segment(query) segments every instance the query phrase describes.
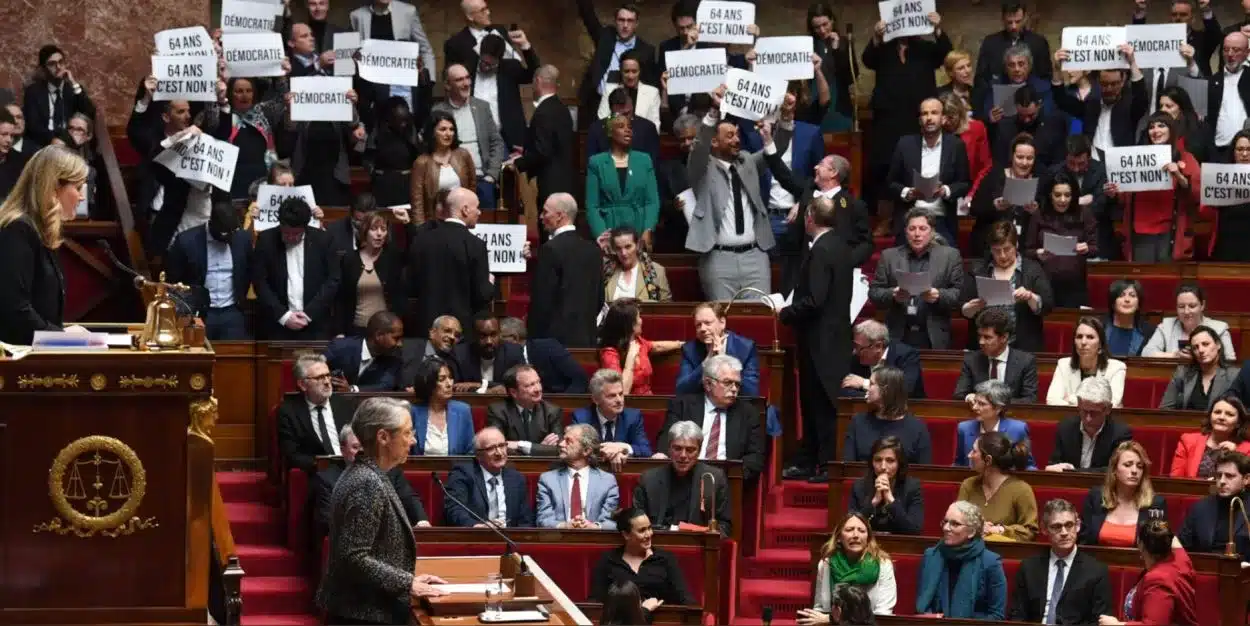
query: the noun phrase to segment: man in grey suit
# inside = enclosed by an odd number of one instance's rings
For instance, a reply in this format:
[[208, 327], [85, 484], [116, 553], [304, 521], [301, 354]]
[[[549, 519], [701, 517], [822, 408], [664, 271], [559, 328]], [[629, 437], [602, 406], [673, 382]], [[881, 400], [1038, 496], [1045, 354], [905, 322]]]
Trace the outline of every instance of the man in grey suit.
[[738, 124], [720, 118], [719, 106], [725, 89], [723, 85], [711, 94], [713, 104], [698, 131], [688, 162], [688, 179], [695, 196], [695, 206], [685, 206], [678, 200], [689, 224], [685, 247], [700, 254], [699, 271], [705, 299], [728, 300], [744, 288], [750, 287], [771, 293], [771, 271], [767, 252], [776, 244], [765, 204], [760, 195], [759, 172], [764, 165], [764, 151], [741, 154]]
[[[960, 307], [959, 299], [964, 277], [962, 258], [958, 250], [936, 241], [937, 221], [936, 213], [927, 208], [912, 208], [906, 214], [904, 228], [905, 243], [882, 251], [869, 290], [869, 300], [880, 310], [886, 310], [889, 335], [916, 349], [948, 349], [951, 339], [951, 314]], [[922, 293], [910, 294], [899, 285], [899, 276], [904, 273], [928, 273], [931, 287]]]
[[[367, 6], [363, 6], [352, 11], [349, 16], [352, 29], [361, 34], [362, 39], [381, 39], [397, 41], [411, 41], [419, 44], [421, 52], [421, 65], [431, 78], [435, 76], [436, 66], [435, 53], [423, 27], [417, 8], [412, 4], [398, 0], [373, 0]], [[385, 20], [388, 15], [390, 20]]]
[[463, 65], [451, 64], [444, 71], [446, 99], [432, 106], [433, 111], [443, 110], [454, 117], [460, 146], [470, 153], [476, 166], [477, 184], [476, 192], [482, 208], [494, 208], [497, 204], [497, 183], [502, 165], [506, 157], [506, 146], [491, 111], [490, 105], [486, 101], [472, 96], [472, 79], [469, 72]]
[[487, 424], [497, 428], [504, 433], [510, 453], [537, 456], [555, 456], [558, 452], [557, 446], [564, 432], [562, 412], [558, 406], [543, 400], [543, 383], [536, 369], [529, 365], [518, 365], [508, 369], [503, 376], [503, 383], [509, 398], [504, 401], [492, 404], [487, 409]]
[[611, 518], [619, 503], [619, 490], [615, 475], [598, 469], [599, 437], [594, 427], [583, 424], [575, 424], [568, 427], [559, 443], [559, 456], [563, 466], [543, 473], [539, 479], [536, 496], [537, 510], [537, 526], [541, 528], [599, 528], [613, 530], [617, 527]]

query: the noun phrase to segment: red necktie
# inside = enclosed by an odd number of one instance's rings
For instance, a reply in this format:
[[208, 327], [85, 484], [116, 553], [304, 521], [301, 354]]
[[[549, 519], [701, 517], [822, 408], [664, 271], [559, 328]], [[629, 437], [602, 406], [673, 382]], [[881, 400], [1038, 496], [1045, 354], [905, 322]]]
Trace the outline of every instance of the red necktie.
[[998, 366], [999, 362], [996, 358], [991, 361], [990, 374], [990, 380], [998, 380]]
[[580, 473], [574, 473], [570, 509], [570, 519], [575, 519], [583, 516], [583, 507], [580, 483]]
[[719, 451], [719, 442], [721, 427], [721, 410], [716, 410], [713, 421], [709, 431], [705, 459], [710, 460], [714, 460], [718, 459]]

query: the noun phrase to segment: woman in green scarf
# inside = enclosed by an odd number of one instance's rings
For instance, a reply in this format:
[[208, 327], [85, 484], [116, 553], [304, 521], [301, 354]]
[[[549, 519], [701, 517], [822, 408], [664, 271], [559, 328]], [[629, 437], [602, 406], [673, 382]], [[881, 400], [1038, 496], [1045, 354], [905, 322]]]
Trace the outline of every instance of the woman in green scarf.
[[855, 585], [864, 589], [870, 601], [873, 614], [891, 615], [897, 600], [894, 568], [888, 554], [878, 546], [872, 529], [866, 518], [858, 512], [850, 512], [843, 518], [822, 550], [822, 556], [818, 567], [813, 609], [799, 609], [797, 623], [803, 626], [830, 623], [830, 607], [833, 587], [839, 584]]

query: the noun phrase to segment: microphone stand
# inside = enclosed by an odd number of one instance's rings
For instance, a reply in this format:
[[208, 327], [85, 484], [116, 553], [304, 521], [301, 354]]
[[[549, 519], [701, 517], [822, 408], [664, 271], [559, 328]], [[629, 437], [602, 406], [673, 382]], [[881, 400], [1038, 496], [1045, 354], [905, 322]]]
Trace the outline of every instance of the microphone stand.
[[[96, 244], [102, 249], [113, 266], [117, 269], [133, 277], [133, 286], [141, 292], [141, 302], [142, 300], [142, 290], [146, 287], [155, 283], [151, 279], [141, 274], [119, 260], [108, 241], [104, 239], [97, 239]], [[185, 310], [186, 314], [199, 318], [199, 312], [195, 310], [180, 292], [181, 285], [168, 285], [167, 294], [181, 310]]]
[[744, 287], [733, 294], [725, 309], [725, 316], [727, 321], [733, 304], [737, 301], [739, 296], [745, 293], [754, 293], [760, 295], [762, 303], [770, 309], [774, 313], [772, 321], [773, 339], [772, 351], [780, 352], [781, 348], [779, 338], [777, 314], [778, 310], [776, 306], [772, 301], [769, 294], [757, 288], [751, 287]]
[[[716, 507], [715, 492], [716, 483], [715, 476], [710, 472], [706, 472], [700, 476], [700, 510], [709, 518], [707, 525], [709, 531], [719, 533], [719, 523], [715, 515]], [[706, 501], [704, 497], [704, 486], [706, 481], [703, 479], [710, 479], [712, 483], [712, 509], [710, 512], [706, 510]]]
[[467, 512], [476, 520], [492, 530], [498, 536], [505, 541], [507, 548], [501, 559], [500, 574], [502, 578], [511, 578], [514, 582], [514, 598], [529, 597], [536, 597], [535, 578], [519, 548], [516, 543], [493, 522], [484, 518], [463, 502], [450, 493], [436, 472], [432, 472], [432, 477], [444, 496]]
[[1239, 557], [1239, 553], [1236, 548], [1235, 539], [1234, 512], [1239, 506], [1243, 519], [1247, 525], [1247, 529], [1250, 530], [1250, 519], [1247, 515], [1245, 504], [1240, 496], [1234, 496], [1230, 502], [1230, 509], [1228, 515], [1228, 539], [1225, 549], [1224, 556], [1229, 557]]

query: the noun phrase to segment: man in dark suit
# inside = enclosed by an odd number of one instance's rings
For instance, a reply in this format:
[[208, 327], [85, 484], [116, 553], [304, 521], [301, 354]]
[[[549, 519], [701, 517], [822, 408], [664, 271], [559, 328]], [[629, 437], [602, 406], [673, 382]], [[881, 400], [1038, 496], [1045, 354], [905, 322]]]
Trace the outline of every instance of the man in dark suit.
[[[1212, 75], [1208, 84], [1208, 110], [1206, 118], [1207, 123], [1214, 133], [1215, 154], [1213, 160], [1220, 162], [1232, 162], [1231, 147], [1233, 136], [1242, 129], [1247, 112], [1250, 112], [1250, 82], [1244, 69], [1250, 47], [1247, 37], [1239, 31], [1225, 35], [1223, 45], [1223, 65], [1220, 71]], [[1236, 88], [1237, 99], [1225, 108], [1223, 96], [1226, 88]]]
[[846, 361], [835, 356], [849, 354], [852, 348], [850, 305], [853, 289], [853, 266], [850, 261], [850, 247], [833, 229], [836, 223], [835, 212], [841, 208], [831, 198], [819, 197], [814, 200], [805, 218], [807, 233], [812, 239], [811, 247], [800, 269], [791, 304], [780, 311], [780, 320], [794, 329], [799, 347], [799, 382], [804, 436], [799, 454], [784, 472], [786, 478], [811, 480], [818, 483], [828, 480], [824, 465], [833, 459], [836, 436], [836, 399], [847, 371]]
[[477, 314], [487, 311], [495, 292], [493, 278], [489, 272], [489, 262], [486, 244], [468, 230], [475, 227], [481, 213], [476, 194], [471, 190], [457, 188], [448, 195], [449, 218], [429, 229], [423, 230], [413, 239], [409, 252], [409, 264], [411, 280], [411, 295], [417, 299], [415, 319], [418, 328], [429, 328], [436, 317], [445, 314], [455, 315], [462, 327], [470, 325]]
[[994, 164], [1004, 168], [1010, 166], [1010, 146], [1019, 133], [1029, 133], [1033, 138], [1032, 143], [1035, 149], [1035, 171], [1043, 171], [1060, 162], [1064, 155], [1065, 140], [1068, 136], [1068, 120], [1061, 114], [1046, 111], [1043, 106], [1043, 98], [1033, 86], [1026, 84], [1015, 91], [1013, 96], [1016, 109], [1015, 115], [1004, 117], [999, 121], [992, 155]]
[[742, 460], [745, 480], [750, 480], [762, 471], [765, 453], [765, 438], [760, 413], [749, 401], [739, 401], [738, 394], [742, 384], [742, 363], [732, 356], [721, 354], [709, 357], [703, 364], [703, 393], [677, 396], [669, 402], [657, 449], [661, 451], [669, 449], [669, 429], [678, 422], [687, 421], [700, 424], [705, 436], [698, 454], [700, 460]]
[[[150, 254], [164, 254], [175, 235], [193, 191], [187, 181], [178, 178], [167, 168], [153, 161], [165, 149], [160, 144], [166, 139], [189, 131], [194, 113], [191, 103], [184, 100], [155, 102], [153, 98], [157, 80], [149, 76], [138, 88], [138, 94], [127, 124], [127, 138], [140, 159], [137, 170], [135, 208], [136, 218], [145, 228], [145, 245]], [[203, 194], [197, 190], [195, 201], [201, 203]]]
[[849, 373], [842, 380], [841, 397], [862, 398], [866, 396], [872, 371], [879, 366], [893, 367], [902, 371], [906, 382], [907, 397], [913, 399], [925, 399], [920, 352], [905, 343], [891, 340], [888, 328], [882, 323], [869, 318], [854, 326], [853, 343], [853, 355], [849, 363]]
[[959, 378], [952, 399], [971, 401], [977, 385], [992, 378], [1005, 383], [1011, 390], [1013, 402], [1033, 403], [1038, 399], [1038, 378], [1036, 358], [1033, 354], [1009, 347], [1011, 337], [1014, 332], [1014, 320], [1008, 312], [1000, 308], [985, 309], [977, 318], [976, 325], [980, 350], [975, 352], [967, 352], [964, 357]]
[[[359, 440], [355, 435], [350, 423], [342, 427], [339, 436], [340, 447], [342, 451], [342, 462], [332, 462], [326, 469], [318, 471], [313, 478], [310, 489], [315, 506], [314, 529], [314, 545], [320, 548], [320, 538], [328, 534], [332, 510], [330, 503], [334, 487], [346, 469], [354, 460], [361, 447]], [[390, 481], [402, 505], [409, 521], [413, 527], [431, 527], [424, 505], [405, 477], [402, 463], [385, 473]]]
[[575, 409], [570, 423], [591, 425], [599, 433], [601, 442], [600, 451], [605, 460], [612, 464], [613, 470], [619, 470], [630, 457], [644, 458], [652, 456], [651, 442], [645, 428], [640, 410], [625, 407], [625, 394], [621, 374], [615, 370], [601, 369], [592, 376], [589, 384], [592, 406]]
[[300, 393], [287, 395], [279, 406], [277, 413], [278, 446], [286, 468], [298, 468], [312, 474], [316, 471], [316, 456], [343, 454], [336, 436], [344, 426], [350, 424], [355, 407], [350, 399], [334, 395], [330, 380], [330, 369], [322, 355], [301, 355], [293, 366], [293, 374]]
[[698, 424], [692, 421], [678, 421], [663, 433], [668, 442], [667, 455], [670, 464], [643, 472], [634, 490], [633, 499], [634, 506], [646, 511], [655, 528], [669, 529], [684, 523], [707, 527], [715, 520], [722, 536], [730, 536], [733, 521], [729, 516], [727, 481], [725, 475], [720, 469], [699, 460], [705, 436]]
[[1131, 427], [1112, 419], [1112, 393], [1110, 384], [1105, 378], [1091, 377], [1081, 381], [1076, 393], [1078, 415], [1062, 419], [1056, 429], [1056, 441], [1046, 471], [1086, 471], [1102, 473], [1106, 468], [1112, 455], [1119, 444], [1132, 438]]
[[396, 385], [401, 389], [410, 389], [419, 366], [427, 357], [437, 357], [443, 360], [451, 370], [454, 378], [458, 369], [454, 353], [454, 349], [463, 335], [462, 327], [457, 319], [450, 315], [442, 315], [435, 319], [429, 328], [426, 338], [417, 337], [405, 339], [401, 349], [401, 362], [399, 378]]
[[55, 44], [48, 44], [39, 49], [38, 56], [39, 65], [33, 81], [23, 89], [23, 111], [26, 123], [26, 137], [36, 144], [43, 146], [48, 145], [56, 134], [66, 130], [70, 118], [79, 112], [94, 120], [96, 113], [96, 107], [81, 85], [77, 82], [71, 72], [64, 52]]
[[250, 266], [252, 250], [251, 233], [240, 229], [238, 212], [228, 200], [214, 203], [207, 225], [183, 232], [175, 239], [166, 256], [166, 276], [171, 283], [181, 283], [190, 286], [190, 306], [204, 320], [206, 336], [210, 341], [223, 340], [243, 340], [248, 338], [245, 315], [240, 307], [246, 303], [252, 276]]
[[[1237, 450], [1221, 449], [1215, 453], [1215, 493], [1195, 502], [1188, 511], [1177, 538], [1189, 553], [1223, 553], [1230, 536], [1229, 512], [1233, 497], [1240, 497], [1244, 502], [1250, 495], [1246, 490], [1250, 485], [1250, 458]], [[1250, 562], [1250, 532], [1242, 516], [1234, 513], [1232, 535], [1235, 548], [1242, 562]]]
[[[664, 40], [658, 46], [656, 70], [661, 75], [667, 71], [666, 52], [675, 51], [712, 48], [715, 44], [698, 41], [698, 24], [696, 23], [698, 2], [693, 0], [676, 0], [671, 10], [671, 22], [676, 32], [675, 36]], [[668, 95], [668, 110], [674, 114], [680, 113], [687, 103], [689, 96], [685, 94], [678, 95]]]
[[554, 65], [543, 65], [534, 73], [533, 90], [536, 105], [525, 136], [523, 154], [512, 161], [517, 170], [537, 179], [537, 203], [544, 204], [550, 195], [561, 192], [570, 193], [574, 190], [574, 169], [573, 157], [576, 139], [572, 118], [568, 109], [561, 101], [558, 95], [559, 71]]
[[683, 252], [689, 228], [683, 211], [683, 202], [677, 195], [691, 188], [688, 172], [688, 162], [701, 119], [692, 114], [682, 114], [672, 123], [672, 135], [678, 148], [677, 153], [663, 158], [655, 164], [657, 187], [660, 203], [660, 210], [653, 248], [657, 252]]
[[[647, 153], [654, 163], [659, 162], [660, 146], [658, 129], [652, 122], [635, 114], [633, 101], [625, 89], [616, 89], [607, 96], [610, 109], [614, 116], [623, 116], [631, 119], [632, 141], [630, 149]], [[604, 123], [592, 123], [587, 131], [586, 157], [610, 151], [611, 144]]]
[[605, 25], [599, 22], [592, 0], [577, 0], [578, 13], [588, 34], [595, 45], [595, 51], [588, 65], [579, 90], [578, 129], [591, 126], [599, 107], [600, 98], [604, 96], [605, 84], [609, 82], [620, 83], [620, 56], [630, 50], [637, 50], [640, 58], [644, 60], [642, 70], [642, 81], [654, 84], [657, 76], [652, 61], [656, 55], [654, 46], [638, 36], [636, 31], [639, 23], [639, 11], [636, 5], [628, 3], [620, 5], [615, 12], [613, 25]]
[[587, 394], [589, 376], [584, 368], [574, 359], [569, 351], [556, 340], [544, 338], [527, 339], [526, 325], [524, 321], [514, 317], [500, 319], [500, 331], [502, 340], [520, 347], [524, 363], [534, 367], [540, 377], [544, 391], [550, 393]]
[[988, 85], [999, 82], [1006, 73], [1004, 54], [1013, 46], [1022, 45], [1028, 48], [1034, 61], [1030, 74], [1048, 81], [1051, 77], [1051, 69], [1048, 64], [1051, 55], [1049, 45], [1045, 37], [1029, 29], [1028, 12], [1023, 2], [1010, 1], [1002, 4], [1002, 30], [988, 35], [982, 41], [977, 59], [974, 83], [988, 90]]
[[[1211, 0], [1170, 0], [1170, 23], [1187, 25], [1186, 43], [1194, 48], [1194, 58], [1202, 76], [1208, 78], [1212, 75], [1211, 57], [1220, 51], [1224, 32], [1211, 6]], [[1132, 24], [1147, 24], [1147, 14], [1144, 3], [1139, 3], [1132, 17]], [[1193, 28], [1199, 21], [1199, 13], [1203, 27], [1201, 31]]]
[[[309, 15], [308, 24], [313, 31], [316, 44], [316, 49], [320, 56], [322, 65], [332, 66], [334, 62], [334, 44], [333, 39], [335, 34], [349, 31], [351, 30], [329, 22], [329, 0], [307, 0], [307, 7]], [[284, 23], [289, 23], [289, 20], [284, 20]]]
[[[502, 25], [492, 24], [491, 11], [486, 0], [466, 0], [459, 3], [465, 18], [466, 26], [444, 41], [444, 65], [463, 64], [472, 76], [476, 71], [481, 58], [480, 51], [482, 43], [487, 36], [495, 35], [506, 41], [511, 38], [507, 29]], [[508, 46], [500, 59], [519, 59], [516, 50]], [[530, 65], [531, 72], [538, 64]]]
[[[535, 514], [529, 498], [526, 479], [518, 470], [508, 466], [508, 443], [499, 428], [485, 427], [474, 438], [476, 461], [457, 465], [449, 473], [446, 488], [450, 494], [484, 518], [501, 527], [522, 528], [535, 526]], [[469, 527], [485, 527], [452, 498], [445, 498], [443, 520], [450, 526]]]
[[506, 372], [514, 366], [524, 364], [520, 348], [512, 343], [501, 342], [499, 322], [496, 318], [484, 313], [475, 320], [473, 341], [461, 343], [454, 348], [453, 352], [457, 365], [455, 373], [457, 392], [502, 394], [504, 390], [503, 378]]
[[18, 125], [17, 120], [6, 110], [0, 110], [0, 197], [6, 197], [15, 185], [28, 159], [28, 155], [22, 153], [14, 149]]
[[1114, 613], [1110, 588], [1108, 568], [1094, 557], [1077, 549], [1077, 539], [1080, 529], [1080, 519], [1075, 507], [1067, 500], [1055, 499], [1045, 503], [1042, 519], [1052, 549], [1047, 554], [1030, 557], [1021, 561], [1017, 574], [1009, 614], [1009, 620], [1022, 622], [1069, 625], [1097, 624], [1101, 615]]
[[253, 284], [256, 293], [258, 325], [268, 328], [268, 340], [315, 340], [327, 338], [332, 325], [331, 310], [340, 279], [340, 260], [332, 251], [329, 235], [322, 229], [308, 227], [312, 214], [308, 203], [300, 198], [288, 198], [280, 205], [278, 213], [279, 226], [263, 232], [258, 236], [253, 267]]
[[[948, 243], [955, 242], [958, 229], [957, 200], [967, 195], [970, 185], [969, 167], [965, 146], [958, 136], [942, 131], [942, 104], [937, 98], [926, 98], [920, 105], [920, 134], [904, 136], [898, 141], [892, 157], [888, 175], [888, 190], [895, 204], [894, 224], [900, 246], [904, 239], [905, 213], [914, 206], [931, 209], [941, 216], [939, 231]], [[936, 177], [937, 183], [930, 189], [916, 189], [917, 174], [927, 179]]]
[[564, 432], [562, 410], [557, 406], [543, 399], [543, 384], [537, 371], [530, 365], [517, 365], [504, 372], [503, 383], [509, 397], [506, 401], [491, 404], [487, 409], [487, 424], [502, 431], [508, 441], [509, 452], [532, 456], [557, 456], [558, 444]]
[[1118, 248], [1114, 243], [1115, 230], [1112, 213], [1104, 189], [1107, 179], [1106, 169], [1103, 163], [1092, 158], [1092, 146], [1089, 137], [1081, 134], [1068, 136], [1065, 142], [1065, 156], [1063, 161], [1053, 166], [1046, 174], [1046, 179], [1039, 182], [1039, 188], [1048, 189], [1055, 176], [1062, 172], [1072, 180], [1077, 188], [1072, 191], [1080, 207], [1087, 207], [1096, 218], [1098, 233], [1098, 250], [1101, 257], [1112, 258]]
[[[1054, 61], [1054, 71], [1051, 80], [1051, 90], [1057, 108], [1061, 111], [1083, 121], [1082, 133], [1091, 139], [1093, 147], [1098, 150], [1096, 157], [1102, 161], [1102, 151], [1110, 147], [1137, 145], [1137, 130], [1139, 122], [1150, 108], [1149, 93], [1142, 73], [1136, 63], [1132, 47], [1126, 44], [1119, 48], [1131, 66], [1129, 70], [1106, 70], [1099, 72], [1098, 78], [1100, 98], [1088, 98], [1080, 100], [1066, 87], [1062, 65], [1068, 58], [1067, 50], [1056, 51]], [[1106, 117], [1107, 128], [1100, 129], [1103, 107], [1110, 107], [1110, 115]], [[1100, 137], [1109, 137], [1110, 145], [1100, 145]], [[1129, 90], [1125, 94], [1126, 83]]]
[[508, 47], [504, 39], [493, 33], [487, 35], [481, 42], [481, 57], [474, 69], [470, 69], [474, 96], [487, 102], [499, 117], [499, 129], [509, 152], [519, 150], [523, 147], [526, 136], [526, 124], [520, 89], [522, 85], [530, 84], [541, 61], [521, 30], [511, 33], [512, 41], [517, 44], [524, 56], [524, 64], [515, 58], [507, 58]]
[[364, 337], [344, 337], [331, 340], [323, 353], [332, 372], [332, 385], [337, 392], [392, 391], [399, 388], [397, 379], [401, 366], [400, 354], [403, 335], [403, 323], [397, 314], [387, 311], [381, 311], [368, 318]]
[[596, 340], [596, 317], [603, 305], [602, 272], [602, 253], [598, 247], [577, 232], [575, 224], [578, 208], [572, 195], [562, 192], [550, 196], [544, 204], [540, 216], [543, 227], [551, 237], [540, 248], [531, 286], [530, 308], [527, 322], [529, 337], [555, 339], [565, 346], [583, 348], [594, 347]]

